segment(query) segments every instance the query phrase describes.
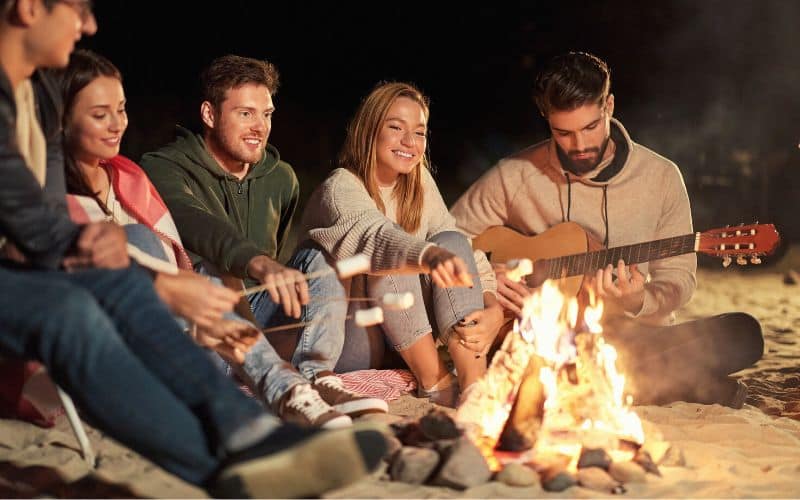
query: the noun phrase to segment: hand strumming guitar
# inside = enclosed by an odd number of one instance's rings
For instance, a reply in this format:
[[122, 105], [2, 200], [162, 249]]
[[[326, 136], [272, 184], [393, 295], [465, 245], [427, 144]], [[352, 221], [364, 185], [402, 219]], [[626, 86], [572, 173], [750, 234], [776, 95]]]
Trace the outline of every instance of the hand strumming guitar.
[[614, 267], [610, 264], [603, 269], [599, 269], [591, 280], [590, 285], [598, 296], [606, 300], [610, 299], [618, 302], [626, 312], [636, 314], [641, 310], [644, 302], [644, 285], [647, 279], [638, 269], [636, 264], [626, 267], [625, 262], [620, 259], [616, 267], [617, 279], [614, 278]]

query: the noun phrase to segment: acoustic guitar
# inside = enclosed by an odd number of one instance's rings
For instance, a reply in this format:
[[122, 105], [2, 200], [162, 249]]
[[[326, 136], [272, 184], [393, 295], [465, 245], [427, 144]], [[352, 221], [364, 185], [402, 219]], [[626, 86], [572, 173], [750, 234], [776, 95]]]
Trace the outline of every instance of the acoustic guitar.
[[560, 285], [564, 293], [575, 295], [579, 291], [584, 276], [610, 264], [615, 266], [621, 258], [628, 265], [646, 262], [694, 252], [702, 253], [722, 258], [725, 268], [734, 260], [740, 265], [761, 263], [760, 257], [773, 253], [780, 242], [779, 234], [773, 224], [739, 225], [635, 244], [605, 249], [580, 226], [572, 221], [556, 225], [539, 235], [525, 236], [512, 229], [502, 226], [492, 226], [473, 239], [473, 247], [485, 251], [491, 263], [504, 263], [511, 259], [528, 258], [533, 262], [534, 270], [527, 280], [528, 286], [538, 287], [547, 279], [561, 280]]

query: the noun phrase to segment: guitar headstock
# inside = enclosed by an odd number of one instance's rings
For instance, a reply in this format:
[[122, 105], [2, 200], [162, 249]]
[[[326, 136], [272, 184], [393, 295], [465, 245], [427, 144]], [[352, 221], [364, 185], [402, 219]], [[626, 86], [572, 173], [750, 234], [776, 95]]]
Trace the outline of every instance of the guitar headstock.
[[739, 265], [744, 265], [748, 263], [757, 264], [761, 263], [760, 257], [773, 253], [780, 243], [780, 236], [773, 224], [756, 224], [746, 225], [742, 225], [709, 230], [699, 233], [696, 251], [722, 258], [724, 267], [729, 266], [734, 258]]

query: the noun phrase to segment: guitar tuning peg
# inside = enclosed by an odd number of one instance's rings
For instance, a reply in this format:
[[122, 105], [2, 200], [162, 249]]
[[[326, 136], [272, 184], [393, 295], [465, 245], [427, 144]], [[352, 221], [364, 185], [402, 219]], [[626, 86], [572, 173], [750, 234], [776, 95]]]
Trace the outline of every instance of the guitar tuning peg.
[[755, 255], [753, 255], [750, 260], [751, 263], [755, 265], [760, 264], [762, 262], [759, 256]]
[[726, 268], [730, 266], [732, 261], [731, 257], [729, 255], [725, 255], [723, 258], [722, 263], [724, 268], [725, 267]]
[[736, 260], [737, 264], [743, 266], [743, 265], [747, 265], [747, 260], [744, 255], [738, 255]]

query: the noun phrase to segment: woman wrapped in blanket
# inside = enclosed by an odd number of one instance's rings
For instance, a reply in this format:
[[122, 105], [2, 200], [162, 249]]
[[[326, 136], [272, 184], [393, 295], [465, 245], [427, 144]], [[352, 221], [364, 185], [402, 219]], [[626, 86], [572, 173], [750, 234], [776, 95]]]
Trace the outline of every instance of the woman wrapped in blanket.
[[[336, 261], [364, 252], [371, 260], [371, 271], [348, 282], [350, 297], [378, 301], [387, 293], [411, 292], [415, 299], [412, 308], [398, 311], [384, 309], [384, 323], [378, 327], [365, 329], [347, 319], [345, 342], [337, 367], [338, 372], [381, 367], [386, 344], [399, 355], [417, 379], [420, 394], [439, 404], [454, 406], [461, 387], [462, 392], [486, 371], [486, 353], [503, 321], [502, 312], [492, 291], [496, 287], [488, 262], [482, 253], [474, 254], [468, 239], [458, 232], [431, 174], [427, 151], [429, 101], [414, 86], [404, 83], [380, 83], [362, 102], [350, 124], [340, 158], [340, 164], [311, 196], [304, 214], [301, 241], [320, 248]], [[437, 344], [448, 352], [457, 373], [456, 381], [437, 351]], [[370, 306], [361, 301], [351, 301], [349, 319], [356, 308]]]
[[229, 319], [217, 320], [238, 297], [234, 291], [210, 282], [207, 278], [194, 273], [191, 262], [182, 245], [178, 232], [164, 203], [144, 173], [134, 162], [119, 154], [120, 144], [128, 124], [121, 72], [109, 61], [96, 53], [79, 49], [72, 54], [69, 65], [62, 76], [62, 92], [64, 100], [64, 146], [69, 209], [71, 217], [79, 223], [104, 218], [125, 226], [130, 245], [140, 250], [133, 255], [140, 258], [140, 263], [155, 272], [155, 288], [162, 299], [176, 315], [195, 325], [194, 338], [202, 345], [213, 348], [229, 360], [241, 360], [258, 333], [249, 323]]

